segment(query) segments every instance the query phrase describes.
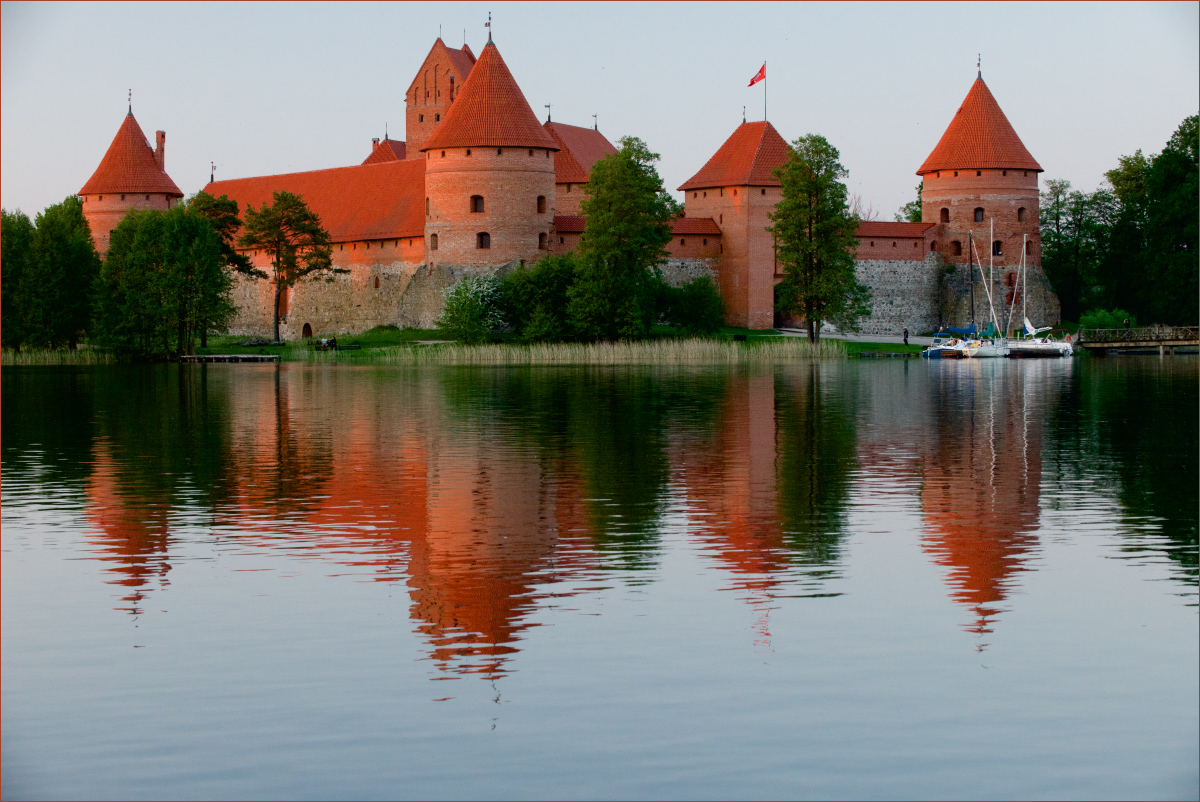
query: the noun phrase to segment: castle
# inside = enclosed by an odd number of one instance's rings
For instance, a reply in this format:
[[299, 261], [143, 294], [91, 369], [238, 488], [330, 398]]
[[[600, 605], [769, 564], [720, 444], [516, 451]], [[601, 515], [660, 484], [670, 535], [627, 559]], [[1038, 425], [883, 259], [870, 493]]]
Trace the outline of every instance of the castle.
[[[440, 315], [445, 289], [472, 272], [498, 273], [576, 248], [585, 224], [579, 212], [593, 164], [616, 149], [598, 130], [537, 119], [493, 41], [476, 57], [468, 46], [452, 49], [437, 38], [406, 91], [406, 141], [374, 140], [365, 161], [355, 166], [211, 182], [204, 190], [258, 208], [282, 189], [302, 196], [332, 237], [334, 265], [348, 271], [333, 278], [303, 281], [280, 295], [280, 335], [286, 339], [365, 330], [383, 324], [429, 328]], [[862, 322], [865, 333], [898, 334], [904, 327], [915, 333], [969, 322], [972, 282], [977, 308], [986, 309], [985, 281], [979, 270], [965, 270], [968, 261], [993, 265], [990, 292], [997, 306], [1020, 304], [1019, 267], [1023, 250], [1028, 267], [1028, 314], [1040, 325], [1059, 321], [1059, 305], [1040, 267], [1038, 164], [1030, 155], [979, 75], [936, 147], [917, 172], [924, 182], [921, 223], [862, 221], [857, 231], [856, 274], [872, 291], [872, 314]], [[784, 323], [774, 313], [775, 287], [783, 277], [767, 227], [782, 190], [772, 171], [786, 160], [789, 145], [769, 121], [742, 123], [700, 169], [677, 189], [684, 192], [684, 214], [674, 221], [664, 277], [675, 285], [705, 274], [718, 282], [729, 325], [761, 329]], [[165, 134], [159, 131], [152, 151], [130, 110], [96, 172], [79, 192], [99, 250], [105, 252], [110, 232], [129, 209], [168, 208], [183, 196], [165, 172]], [[235, 292], [239, 313], [231, 329], [235, 334], [271, 335], [275, 294], [271, 282], [238, 277]], [[269, 271], [269, 254], [245, 250], [256, 267]]]

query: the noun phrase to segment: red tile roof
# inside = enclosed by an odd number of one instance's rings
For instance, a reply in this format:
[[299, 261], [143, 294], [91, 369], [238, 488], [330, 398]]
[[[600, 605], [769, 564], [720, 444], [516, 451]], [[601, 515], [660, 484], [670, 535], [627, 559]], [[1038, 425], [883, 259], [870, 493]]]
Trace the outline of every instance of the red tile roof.
[[[721, 231], [716, 222], [710, 218], [690, 218], [683, 217], [675, 219], [672, 223], [672, 235], [679, 235], [697, 234], [719, 236]], [[567, 216], [555, 216], [555, 229], [557, 233], [583, 233], [586, 222], [586, 216]]]
[[780, 186], [780, 182], [771, 172], [786, 161], [790, 150], [788, 145], [773, 126], [769, 122], [761, 121], [741, 124], [701, 169], [701, 170], [677, 189], [684, 190], [731, 186]]
[[586, 217], [570, 215], [563, 215], [554, 217], [554, 225], [557, 233], [582, 233], [586, 223]]
[[934, 223], [923, 223], [876, 221], [860, 221], [856, 233], [856, 237], [895, 238], [923, 238], [926, 232], [938, 225]]
[[334, 242], [343, 242], [408, 237], [424, 237], [424, 160], [401, 160], [372, 164], [279, 175], [226, 180], [210, 183], [204, 190], [218, 197], [224, 193], [238, 201], [240, 206], [251, 205], [257, 209], [264, 203], [270, 205], [274, 191], [288, 191], [302, 196], [309, 208], [316, 212]]
[[461, 50], [449, 48], [439, 37], [435, 43], [435, 48], [439, 43], [443, 47], [451, 64], [460, 86], [469, 75], [476, 61], [475, 56], [468, 46], [464, 44]]
[[532, 147], [558, 150], [553, 139], [541, 126], [494, 44], [488, 42], [442, 122], [425, 143], [422, 150], [476, 146]]
[[674, 220], [672, 226], [672, 235], [688, 234], [720, 235], [721, 231], [716, 222], [711, 218], [695, 218], [681, 217]]
[[405, 160], [406, 156], [405, 142], [386, 139], [374, 144], [371, 154], [361, 163], [362, 165], [401, 160]]
[[543, 126], [561, 150], [555, 154], [554, 161], [556, 176], [556, 183], [586, 183], [592, 167], [599, 159], [618, 151], [598, 130], [558, 123], [548, 122]]
[[938, 170], [969, 169], [1025, 169], [1039, 171], [1043, 170], [1023, 144], [980, 76], [974, 83], [939, 142], [917, 172], [920, 176]]
[[126, 117], [96, 170], [78, 193], [84, 195], [107, 193], [163, 193], [181, 198], [183, 194], [169, 176], [160, 168], [153, 151], [140, 127], [130, 111]]

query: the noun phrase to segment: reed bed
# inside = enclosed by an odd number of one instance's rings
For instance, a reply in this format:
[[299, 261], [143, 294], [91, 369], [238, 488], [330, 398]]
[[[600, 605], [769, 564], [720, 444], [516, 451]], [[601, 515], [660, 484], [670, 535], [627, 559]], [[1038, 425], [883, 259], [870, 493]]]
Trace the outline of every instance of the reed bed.
[[6, 348], [0, 352], [0, 366], [69, 366], [114, 364], [121, 360], [109, 351], [84, 347], [76, 350], [64, 349], [24, 349], [20, 351]]
[[756, 343], [746, 344], [724, 340], [695, 339], [583, 344], [575, 343], [541, 344], [491, 344], [471, 346], [455, 344], [369, 348], [353, 352], [293, 352], [292, 358], [317, 364], [353, 364], [360, 363], [418, 365], [612, 365], [643, 364], [745, 364], [846, 358], [845, 344], [838, 340], [823, 340], [815, 345], [802, 338], [782, 337]]

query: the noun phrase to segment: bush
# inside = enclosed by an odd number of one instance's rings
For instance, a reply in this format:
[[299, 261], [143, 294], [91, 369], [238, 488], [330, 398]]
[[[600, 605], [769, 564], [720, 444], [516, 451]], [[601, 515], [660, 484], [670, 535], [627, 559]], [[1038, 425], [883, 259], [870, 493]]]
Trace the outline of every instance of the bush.
[[663, 284], [660, 290], [660, 307], [662, 318], [665, 322], [680, 329], [683, 333], [690, 336], [715, 334], [723, 325], [724, 319], [723, 302], [717, 287], [708, 276], [694, 279], [678, 288]]
[[1126, 318], [1130, 321], [1131, 328], [1137, 326], [1137, 321], [1135, 316], [1122, 309], [1114, 309], [1110, 312], [1102, 309], [1094, 309], [1081, 315], [1080, 322], [1080, 328], [1124, 328]]
[[567, 316], [567, 293], [574, 279], [576, 265], [573, 255], [548, 256], [529, 268], [522, 267], [507, 274], [500, 282], [500, 308], [504, 318], [522, 342], [554, 342], [568, 339], [572, 333]]
[[446, 290], [443, 312], [436, 325], [465, 344], [479, 344], [504, 325], [504, 318], [500, 308], [500, 280], [493, 276], [472, 274]]

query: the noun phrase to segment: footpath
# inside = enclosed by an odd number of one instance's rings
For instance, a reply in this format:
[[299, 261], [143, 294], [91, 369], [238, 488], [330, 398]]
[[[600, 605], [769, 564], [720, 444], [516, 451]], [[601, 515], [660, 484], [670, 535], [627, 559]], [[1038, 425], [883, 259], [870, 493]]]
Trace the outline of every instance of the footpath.
[[[840, 339], [849, 341], [879, 343], [903, 344], [903, 336], [869, 334], [858, 334], [822, 331], [821, 338]], [[911, 345], [928, 346], [932, 344], [933, 337], [923, 337], [910, 335], [907, 342]], [[802, 329], [790, 328], [775, 329], [784, 336], [807, 337], [807, 331]]]

